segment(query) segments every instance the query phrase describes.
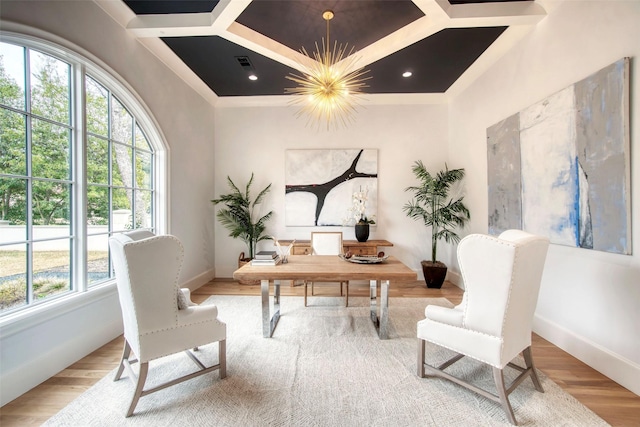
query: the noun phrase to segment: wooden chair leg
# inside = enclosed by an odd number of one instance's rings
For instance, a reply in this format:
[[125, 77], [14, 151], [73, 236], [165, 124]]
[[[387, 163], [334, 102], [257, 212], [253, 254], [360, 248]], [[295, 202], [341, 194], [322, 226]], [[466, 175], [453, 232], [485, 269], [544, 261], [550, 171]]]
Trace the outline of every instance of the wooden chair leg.
[[540, 382], [536, 372], [535, 367], [532, 356], [531, 349], [531, 345], [522, 351], [523, 355], [526, 367], [526, 368], [530, 369], [531, 374], [531, 378], [533, 382], [535, 389], [540, 392], [544, 393], [544, 390]]
[[129, 358], [131, 352], [131, 348], [129, 344], [125, 338], [124, 346], [120, 363], [118, 369], [114, 378], [114, 381], [118, 381], [120, 379], [123, 372], [125, 368], [125, 364], [124, 361]]
[[425, 370], [424, 366], [425, 362], [425, 340], [419, 339], [418, 337], [418, 342], [417, 365], [417, 374], [419, 378], [424, 378], [425, 374]]
[[148, 371], [148, 362], [140, 363], [140, 370], [138, 375], [138, 379], [135, 391], [129, 408], [127, 412], [126, 417], [128, 417], [132, 415], [139, 400], [142, 395], [143, 391], [144, 383], [145, 383]]
[[219, 371], [219, 375], [220, 379], [222, 379], [226, 378], [226, 339], [224, 339], [219, 341], [219, 366], [220, 364]]
[[508, 399], [508, 394], [505, 388], [504, 379], [502, 369], [493, 367], [493, 372], [494, 380], [499, 398], [500, 398], [500, 402], [506, 414], [508, 419], [513, 425], [518, 425], [514, 415], [512, 408]]

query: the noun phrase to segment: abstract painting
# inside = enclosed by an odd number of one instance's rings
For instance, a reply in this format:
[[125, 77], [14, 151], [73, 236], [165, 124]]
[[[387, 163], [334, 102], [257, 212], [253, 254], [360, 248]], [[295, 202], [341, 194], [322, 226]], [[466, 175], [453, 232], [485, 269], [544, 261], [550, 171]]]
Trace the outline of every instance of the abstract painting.
[[550, 237], [552, 243], [622, 254], [631, 254], [629, 99], [629, 58], [623, 58], [609, 66], [488, 128], [487, 135], [488, 170], [488, 210], [489, 232], [495, 235], [511, 227]]
[[309, 150], [285, 150], [285, 226], [338, 226], [345, 225], [352, 202], [352, 196], [355, 191], [368, 190], [367, 212], [369, 216], [376, 214], [377, 198], [377, 178], [378, 174], [377, 149], [311, 149]]

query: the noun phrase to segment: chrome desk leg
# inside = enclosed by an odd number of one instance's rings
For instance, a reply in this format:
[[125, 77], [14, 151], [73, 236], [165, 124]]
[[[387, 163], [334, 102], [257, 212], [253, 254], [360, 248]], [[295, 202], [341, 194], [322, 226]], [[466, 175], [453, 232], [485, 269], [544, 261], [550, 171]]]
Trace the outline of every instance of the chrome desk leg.
[[276, 312], [277, 313], [279, 319], [280, 309], [280, 296], [281, 284], [280, 280], [274, 280], [274, 316]]
[[280, 316], [280, 281], [274, 281], [274, 309], [273, 315], [270, 314], [269, 293], [269, 280], [261, 280], [262, 311], [263, 337], [268, 338], [272, 336]]
[[378, 322], [377, 305], [377, 280], [370, 280], [370, 317], [377, 330], [379, 326]]
[[[378, 333], [380, 339], [388, 339], [388, 298], [389, 282], [388, 280], [380, 281], [370, 280], [370, 317]], [[377, 294], [377, 290], [380, 283], [380, 301], [379, 308], [378, 310]]]
[[380, 339], [388, 339], [388, 309], [389, 281], [384, 279], [381, 284], [380, 306], [379, 323], [379, 329], [378, 331]]

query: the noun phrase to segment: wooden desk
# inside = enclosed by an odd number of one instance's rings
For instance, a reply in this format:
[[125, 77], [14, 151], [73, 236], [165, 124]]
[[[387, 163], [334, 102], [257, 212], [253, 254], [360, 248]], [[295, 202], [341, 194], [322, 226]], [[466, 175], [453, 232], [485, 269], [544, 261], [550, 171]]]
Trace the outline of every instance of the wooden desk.
[[[380, 339], [388, 339], [388, 292], [391, 280], [416, 280], [418, 274], [394, 257], [389, 257], [384, 263], [376, 264], [357, 264], [343, 260], [336, 256], [312, 256], [290, 255], [287, 263], [274, 266], [253, 266], [249, 263], [234, 271], [233, 278], [237, 280], [261, 280], [263, 337], [271, 337], [280, 317], [280, 281], [285, 280], [328, 281], [353, 280], [370, 280], [370, 312], [372, 321], [378, 332]], [[270, 313], [269, 290], [271, 280], [274, 284], [274, 293], [273, 297], [274, 307], [273, 314]], [[377, 291], [380, 286], [380, 305], [378, 310]]]
[[[343, 249], [344, 253], [350, 252], [355, 255], [377, 255], [380, 247], [393, 247], [392, 243], [386, 240], [369, 240], [365, 242], [359, 242], [356, 240], [343, 240]], [[307, 255], [311, 254], [311, 247], [310, 240], [295, 240], [291, 255]], [[279, 240], [279, 243], [284, 246], [290, 245], [292, 241], [290, 240]]]

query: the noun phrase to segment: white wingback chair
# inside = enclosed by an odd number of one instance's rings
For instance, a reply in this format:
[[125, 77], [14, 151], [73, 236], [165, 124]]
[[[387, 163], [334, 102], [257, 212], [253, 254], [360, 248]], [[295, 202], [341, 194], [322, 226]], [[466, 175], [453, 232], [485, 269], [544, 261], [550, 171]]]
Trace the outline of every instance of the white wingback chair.
[[[338, 255], [343, 253], [343, 237], [342, 232], [311, 232], [311, 255]], [[346, 288], [345, 305], [348, 306], [349, 281], [343, 281], [338, 281], [340, 285], [340, 295], [344, 295], [343, 286], [344, 284]], [[308, 282], [304, 281], [304, 305], [307, 306], [307, 290]], [[311, 295], [314, 295], [314, 284], [318, 282], [311, 281]]]
[[[501, 404], [510, 422], [517, 423], [507, 396], [529, 375], [536, 389], [543, 392], [536, 373], [531, 353], [531, 337], [532, 321], [537, 301], [549, 241], [546, 237], [536, 236], [520, 230], [507, 230], [498, 237], [478, 234], [469, 235], [460, 241], [457, 254], [465, 289], [461, 304], [453, 308], [430, 305], [425, 308], [425, 319], [417, 323], [418, 351], [418, 377], [424, 377], [425, 373], [446, 378]], [[444, 371], [448, 366], [460, 360], [465, 355], [491, 366], [498, 395], [490, 393]], [[458, 354], [437, 368], [425, 363], [425, 341], [454, 350]], [[508, 365], [522, 373], [505, 389], [503, 370]], [[526, 367], [521, 367], [510, 362], [522, 351]]]
[[[169, 235], [155, 236], [152, 232], [140, 230], [111, 236], [109, 242], [123, 318], [125, 343], [122, 358], [114, 380], [119, 380], [125, 368], [136, 387], [132, 401], [126, 415], [132, 414], [140, 397], [178, 383], [218, 369], [220, 378], [226, 377], [226, 324], [217, 319], [218, 311], [215, 305], [197, 306], [190, 301], [188, 289], [179, 289], [178, 280], [183, 261], [183, 246], [176, 237]], [[185, 352], [198, 366], [198, 371], [147, 390], [144, 387], [149, 367], [149, 361], [181, 351]], [[189, 349], [213, 342], [218, 342], [218, 364], [206, 368]], [[131, 364], [140, 362], [139, 375], [133, 372]], [[132, 349], [138, 360], [129, 358]]]

